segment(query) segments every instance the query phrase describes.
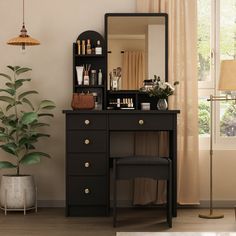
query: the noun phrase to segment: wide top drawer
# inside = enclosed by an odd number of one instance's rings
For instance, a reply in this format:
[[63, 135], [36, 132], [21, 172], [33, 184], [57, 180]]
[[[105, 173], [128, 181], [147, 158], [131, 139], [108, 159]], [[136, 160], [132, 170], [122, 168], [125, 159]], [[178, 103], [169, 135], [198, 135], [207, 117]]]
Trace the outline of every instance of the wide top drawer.
[[109, 115], [109, 129], [112, 130], [135, 130], [139, 131], [146, 130], [150, 131], [155, 130], [165, 131], [166, 130], [173, 130], [175, 126], [176, 115], [174, 114], [121, 114], [123, 115], [117, 114], [113, 114]]
[[105, 130], [107, 126], [107, 120], [106, 115], [102, 114], [69, 114], [68, 113], [66, 122], [67, 126], [67, 129], [71, 130], [80, 129], [85, 129], [90, 130], [88, 129], [99, 130]]

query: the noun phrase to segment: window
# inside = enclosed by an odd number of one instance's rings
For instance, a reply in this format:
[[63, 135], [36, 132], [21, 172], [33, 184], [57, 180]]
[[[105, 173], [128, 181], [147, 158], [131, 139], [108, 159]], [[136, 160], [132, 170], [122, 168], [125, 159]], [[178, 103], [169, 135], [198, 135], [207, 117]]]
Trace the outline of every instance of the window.
[[[220, 66], [220, 61], [226, 59], [236, 59], [236, 0], [198, 0], [198, 68], [199, 102], [199, 127], [200, 147], [205, 148], [201, 143], [205, 143], [208, 148], [207, 139], [209, 140], [210, 110], [210, 104], [207, 100], [211, 94], [216, 95], [221, 95], [217, 89], [217, 81], [219, 76]], [[235, 149], [236, 139], [236, 103], [231, 101], [232, 102], [214, 102], [213, 111], [213, 127], [214, 143], [216, 148], [226, 147]]]

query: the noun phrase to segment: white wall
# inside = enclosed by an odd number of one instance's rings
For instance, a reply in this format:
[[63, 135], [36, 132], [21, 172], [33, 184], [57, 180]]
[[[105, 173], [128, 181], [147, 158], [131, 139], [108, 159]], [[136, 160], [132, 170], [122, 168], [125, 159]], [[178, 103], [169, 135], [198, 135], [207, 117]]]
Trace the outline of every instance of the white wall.
[[[65, 118], [61, 111], [64, 109], [70, 109], [70, 105], [72, 90], [72, 44], [81, 32], [87, 30], [94, 30], [104, 34], [104, 14], [108, 12], [135, 12], [135, 0], [121, 0], [117, 1], [105, 0], [93, 1], [95, 0], [39, 0], [25, 0], [25, 22], [29, 35], [36, 38], [41, 41], [41, 46], [26, 48], [26, 54], [21, 54], [19, 47], [5, 45], [7, 40], [18, 35], [22, 25], [22, 0], [0, 0], [0, 72], [7, 72], [6, 65], [14, 65], [27, 66], [33, 69], [32, 74], [33, 82], [30, 84], [40, 92], [40, 97], [50, 99], [56, 102], [57, 106], [55, 113], [55, 117], [49, 131], [53, 137], [38, 146], [53, 156], [52, 160], [44, 159], [41, 164], [25, 168], [23, 172], [35, 175], [38, 185], [40, 200], [65, 200], [65, 174], [64, 170], [65, 166]], [[6, 154], [0, 151], [0, 159], [6, 158]], [[0, 171], [0, 173], [8, 173], [11, 171]]]
[[148, 34], [147, 32], [148, 38], [148, 78], [153, 79], [155, 74], [156, 75], [161, 77], [160, 78], [164, 81], [165, 81], [165, 60], [162, 59], [165, 58], [165, 26], [163, 25], [148, 25]]

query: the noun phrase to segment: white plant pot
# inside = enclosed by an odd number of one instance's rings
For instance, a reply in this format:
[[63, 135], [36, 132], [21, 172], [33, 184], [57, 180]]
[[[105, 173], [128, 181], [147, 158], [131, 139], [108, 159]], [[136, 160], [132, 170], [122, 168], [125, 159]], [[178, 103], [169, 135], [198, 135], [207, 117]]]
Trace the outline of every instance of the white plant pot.
[[33, 176], [29, 176], [25, 175], [21, 176], [5, 175], [1, 177], [0, 194], [0, 203], [1, 207], [9, 209], [25, 209], [30, 208], [35, 206], [36, 194], [35, 188], [35, 184]]

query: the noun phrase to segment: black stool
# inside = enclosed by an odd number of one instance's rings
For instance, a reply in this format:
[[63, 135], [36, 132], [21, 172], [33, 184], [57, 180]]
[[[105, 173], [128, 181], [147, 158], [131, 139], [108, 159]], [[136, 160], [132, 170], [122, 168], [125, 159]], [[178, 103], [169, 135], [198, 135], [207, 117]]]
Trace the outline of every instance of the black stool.
[[169, 227], [172, 227], [172, 198], [171, 200], [172, 192], [172, 164], [170, 158], [144, 157], [139, 156], [139, 157], [134, 156], [130, 157], [114, 158], [113, 161], [113, 218], [113, 227], [116, 227], [117, 215], [117, 185], [116, 181], [122, 179], [131, 179], [139, 177], [143, 177], [155, 179], [160, 180], [167, 180], [167, 207], [166, 205], [167, 222]]

